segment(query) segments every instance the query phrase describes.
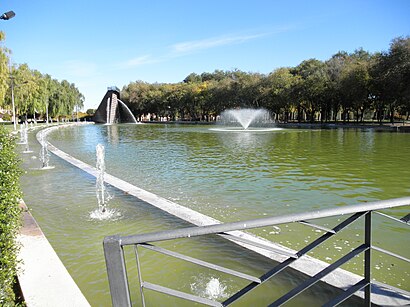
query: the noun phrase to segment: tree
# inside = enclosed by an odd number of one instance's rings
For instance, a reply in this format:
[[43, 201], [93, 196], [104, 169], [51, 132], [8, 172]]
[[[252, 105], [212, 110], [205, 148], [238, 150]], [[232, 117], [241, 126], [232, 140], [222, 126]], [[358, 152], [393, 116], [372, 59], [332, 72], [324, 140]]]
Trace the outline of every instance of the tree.
[[210, 115], [215, 116], [226, 109], [243, 107], [266, 108], [276, 115], [278, 119], [281, 115], [285, 121], [294, 120], [296, 114], [298, 120], [319, 121], [337, 120], [340, 113], [345, 121], [353, 111], [357, 121], [363, 121], [365, 112], [372, 108], [376, 110], [377, 118], [382, 120], [385, 109], [389, 109], [390, 117], [393, 118], [394, 113], [409, 114], [410, 110], [409, 59], [409, 38], [398, 38], [393, 41], [388, 53], [370, 54], [360, 48], [349, 54], [344, 51], [338, 52], [325, 62], [314, 59], [305, 60], [295, 67], [279, 68], [267, 75], [256, 73], [244, 72], [237, 69], [226, 71], [216, 70], [212, 73], [206, 72], [201, 74], [191, 73], [182, 82], [173, 84], [151, 84], [140, 81], [132, 82], [123, 88], [121, 95], [133, 113], [137, 115], [152, 113], [185, 119], [208, 119]]
[[349, 56], [346, 51], [340, 51], [332, 56], [329, 60], [325, 62], [328, 79], [327, 85], [325, 93], [325, 98], [327, 102], [324, 116], [321, 116], [321, 118], [329, 118], [332, 120], [336, 121], [342, 104], [342, 91], [340, 82], [342, 77], [342, 72], [348, 60]]
[[[386, 107], [389, 113], [390, 121], [394, 123], [394, 115], [397, 110], [409, 108], [410, 92], [410, 37], [404, 38], [400, 37], [393, 40], [391, 44], [388, 52], [383, 52], [377, 55], [377, 60], [372, 70], [372, 84], [373, 94], [376, 98], [379, 105], [378, 113], [381, 113], [384, 108]], [[381, 114], [379, 114], [379, 118], [381, 121]]]
[[[306, 114], [309, 121], [313, 122], [315, 118], [316, 111], [320, 111], [320, 106], [322, 105], [325, 95], [326, 85], [328, 80], [328, 76], [326, 72], [326, 67], [324, 63], [315, 59], [312, 59], [304, 61], [292, 70], [294, 74], [300, 76], [300, 81], [297, 85], [297, 90], [299, 94], [299, 106]], [[299, 116], [299, 120], [301, 120], [300, 115]]]
[[347, 59], [342, 69], [339, 81], [339, 88], [342, 101], [341, 107], [343, 108], [343, 120], [348, 120], [350, 111], [355, 112], [356, 117], [356, 121], [363, 121], [364, 113], [370, 106], [370, 102], [369, 98], [370, 94], [370, 89], [369, 85], [370, 81], [370, 61], [371, 59], [370, 54], [360, 49], [358, 49], [352, 54]]
[[269, 74], [264, 83], [264, 93], [263, 104], [267, 109], [276, 114], [283, 112], [283, 118], [285, 122], [289, 121], [292, 116], [292, 114], [296, 109], [296, 100], [293, 94], [295, 93], [292, 90], [296, 85], [300, 78], [299, 76], [292, 74], [289, 68], [280, 68]]
[[6, 48], [2, 46], [2, 41], [3, 42], [5, 38], [5, 34], [4, 33], [0, 31], [0, 106], [4, 107], [5, 105], [4, 103], [6, 94], [9, 89], [10, 82], [9, 75], [8, 63], [9, 61], [9, 50]]
[[183, 81], [185, 83], [193, 83], [202, 82], [202, 80], [201, 76], [195, 73], [192, 73], [188, 75]]

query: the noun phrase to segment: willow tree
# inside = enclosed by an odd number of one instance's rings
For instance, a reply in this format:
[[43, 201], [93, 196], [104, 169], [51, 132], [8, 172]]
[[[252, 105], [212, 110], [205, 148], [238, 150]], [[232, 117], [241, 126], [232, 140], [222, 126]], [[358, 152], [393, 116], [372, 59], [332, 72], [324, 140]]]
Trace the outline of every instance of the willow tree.
[[27, 64], [22, 64], [17, 66], [13, 65], [11, 69], [11, 74], [13, 79], [14, 87], [14, 99], [16, 111], [16, 114], [26, 116], [34, 113], [33, 103], [32, 103], [38, 90], [38, 85], [35, 77], [30, 69]]
[[5, 34], [4, 33], [0, 31], [0, 106], [3, 107], [5, 106], [5, 100], [6, 92], [8, 91], [10, 82], [9, 77], [9, 71], [8, 67], [9, 57], [9, 50], [3, 46], [3, 42], [5, 38]]

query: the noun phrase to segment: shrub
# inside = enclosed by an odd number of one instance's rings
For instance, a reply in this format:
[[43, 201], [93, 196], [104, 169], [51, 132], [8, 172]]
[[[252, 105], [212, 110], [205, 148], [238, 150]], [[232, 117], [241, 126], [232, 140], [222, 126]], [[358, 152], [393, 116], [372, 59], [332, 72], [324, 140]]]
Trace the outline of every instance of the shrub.
[[6, 130], [3, 126], [0, 126], [0, 306], [7, 306], [14, 305], [15, 295], [13, 288], [16, 280], [17, 268], [18, 263], [17, 259], [17, 255], [19, 248], [16, 239], [21, 223], [21, 210], [19, 207], [19, 200], [21, 197], [21, 192], [19, 182], [19, 178], [21, 174], [20, 162], [14, 149], [15, 145], [14, 139]]
[[4, 116], [1, 118], [5, 121], [11, 121], [11, 117], [12, 118], [10, 114], [6, 113], [2, 115]]

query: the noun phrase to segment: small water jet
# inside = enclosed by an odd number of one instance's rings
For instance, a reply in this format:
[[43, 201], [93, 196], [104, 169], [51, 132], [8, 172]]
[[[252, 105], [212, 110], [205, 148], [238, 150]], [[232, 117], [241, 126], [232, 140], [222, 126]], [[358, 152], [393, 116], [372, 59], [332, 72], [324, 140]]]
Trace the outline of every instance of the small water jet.
[[201, 297], [207, 298], [213, 300], [219, 300], [224, 299], [230, 296], [227, 292], [227, 286], [222, 283], [218, 278], [214, 277], [206, 277], [202, 274], [194, 277], [194, 281], [190, 285], [192, 292]]
[[98, 172], [96, 178], [96, 195], [98, 204], [98, 208], [90, 213], [90, 218], [100, 220], [105, 220], [110, 219], [113, 217], [119, 217], [120, 213], [113, 209], [108, 208], [108, 202], [113, 198], [108, 192], [105, 186], [104, 180], [105, 170], [105, 147], [101, 144], [97, 144], [96, 149], [96, 156], [97, 160], [96, 164], [96, 168]]
[[98, 175], [96, 179], [96, 194], [98, 202], [98, 204], [100, 212], [104, 213], [107, 209], [106, 206], [109, 199], [109, 195], [105, 188], [104, 180], [105, 168], [105, 149], [103, 145], [101, 144], [97, 144], [96, 148], [96, 152], [97, 160], [96, 167], [98, 171]]
[[44, 132], [43, 130], [40, 134], [40, 141], [41, 147], [39, 155], [39, 159], [41, 163], [42, 166], [41, 167], [42, 170], [48, 169], [52, 169], [55, 167], [53, 166], [49, 166], [49, 161], [50, 155], [48, 149], [48, 143]]
[[20, 137], [20, 141], [16, 144], [25, 144], [26, 142], [27, 136], [26, 138], [26, 133], [25, 124], [20, 124], [20, 131], [19, 129]]
[[34, 151], [31, 151], [29, 147], [28, 136], [28, 124], [27, 122], [21, 126], [25, 126], [23, 128], [22, 140], [21, 144], [24, 144], [25, 146], [25, 151], [24, 149], [23, 153], [31, 153]]

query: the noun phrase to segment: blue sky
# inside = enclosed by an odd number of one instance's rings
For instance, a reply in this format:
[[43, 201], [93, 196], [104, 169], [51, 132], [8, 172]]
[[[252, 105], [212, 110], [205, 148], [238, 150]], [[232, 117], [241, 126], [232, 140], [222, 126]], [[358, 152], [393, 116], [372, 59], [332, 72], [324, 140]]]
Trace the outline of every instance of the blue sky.
[[351, 52], [360, 47], [371, 52], [388, 50], [391, 40], [396, 37], [410, 35], [410, 0], [371, 0], [367, 1], [353, 0], [300, 1], [254, 0], [208, 0], [204, 1], [172, 0], [129, 0], [117, 1], [73, 0], [69, 1], [23, 0], [15, 1], [0, 1], [0, 12], [15, 10], [16, 16], [12, 20], [0, 22], [0, 30], [6, 32], [6, 46], [12, 50], [12, 61], [19, 64], [24, 63], [59, 80], [65, 79], [74, 83], [85, 96], [85, 109], [97, 107], [105, 93], [108, 86], [115, 85], [121, 88], [132, 81], [140, 80], [150, 82], [180, 82], [190, 73], [212, 72], [216, 69], [226, 70], [237, 69], [249, 72], [268, 73], [279, 67], [298, 65], [301, 61], [312, 58], [326, 60], [341, 50]]

